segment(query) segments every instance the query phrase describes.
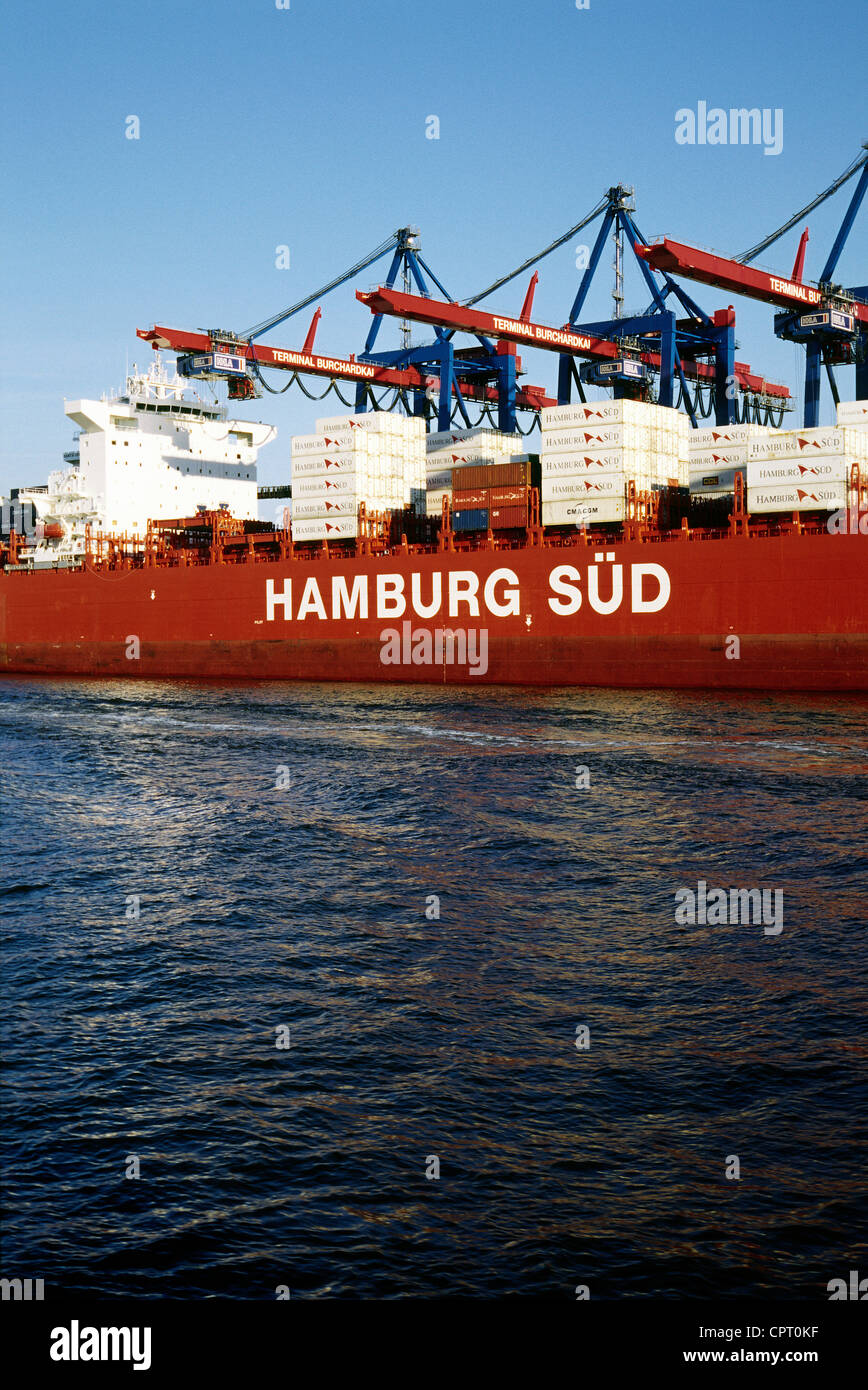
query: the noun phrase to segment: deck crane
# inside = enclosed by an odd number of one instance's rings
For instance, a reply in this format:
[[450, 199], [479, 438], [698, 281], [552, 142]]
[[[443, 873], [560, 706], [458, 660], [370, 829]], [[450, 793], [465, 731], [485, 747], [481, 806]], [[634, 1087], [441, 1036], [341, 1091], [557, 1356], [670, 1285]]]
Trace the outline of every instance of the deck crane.
[[[575, 233], [578, 227], [465, 303], [406, 292], [384, 284], [374, 291], [356, 291], [378, 320], [385, 314], [434, 326], [442, 347], [441, 380], [446, 381], [454, 363], [447, 352], [454, 332], [474, 333], [484, 349], [507, 358], [506, 345], [524, 343], [560, 354], [558, 402], [568, 403], [574, 382], [581, 394], [583, 381], [614, 386], [616, 396], [647, 391], [649, 370], [660, 374], [659, 403], [674, 406], [677, 381], [694, 425], [698, 422], [687, 381], [700, 386], [712, 387], [717, 424], [734, 423], [737, 391], [781, 412], [789, 406], [789, 390], [752, 373], [748, 364], [735, 362], [735, 315], [731, 307], [709, 316], [663, 271], [661, 287], [636, 247], [645, 245], [632, 216], [631, 191], [620, 185], [613, 187], [580, 227], [602, 215], [602, 224], [566, 324], [557, 328], [530, 320], [537, 275], [531, 282], [520, 316], [511, 318], [476, 308], [477, 302], [547, 255]], [[647, 314], [592, 323], [578, 321], [606, 242], [612, 233], [626, 236], [655, 302]], [[673, 294], [688, 315], [679, 319], [665, 301]], [[385, 364], [396, 356], [375, 354], [367, 350], [363, 360]], [[590, 364], [577, 375], [575, 362], [578, 357]]]
[[[806, 359], [804, 427], [815, 427], [819, 422], [821, 365], [825, 365], [834, 401], [837, 405], [839, 397], [833, 366], [843, 364], [856, 365], [856, 398], [868, 398], [868, 285], [846, 289], [832, 282], [838, 262], [868, 188], [868, 151], [857, 158], [833, 184], [768, 237], [737, 259], [719, 256], [665, 237], [655, 244], [637, 246], [637, 253], [653, 268], [669, 275], [677, 275], [777, 306], [774, 324], [776, 336], [806, 345]], [[861, 171], [860, 177], [831, 250], [816, 285], [803, 282], [807, 229], [801, 238], [792, 275], [787, 278], [754, 268], [751, 262], [815, 208]]]
[[[177, 352], [179, 374], [212, 380], [227, 379], [230, 399], [240, 399], [259, 394], [262, 389], [281, 393], [296, 381], [307, 375], [330, 379], [325, 395], [334, 387], [344, 405], [352, 404], [339, 393], [337, 381], [356, 382], [355, 409], [364, 411], [373, 399], [373, 387], [393, 388], [408, 410], [427, 417], [430, 412], [431, 377], [425, 366], [452, 352], [438, 339], [428, 350], [411, 347], [408, 342], [386, 362], [320, 355], [313, 350], [322, 309], [317, 308], [301, 348], [283, 348], [260, 342], [259, 338], [392, 252], [386, 284], [393, 285], [401, 272], [406, 283], [414, 282], [423, 294], [428, 292], [425, 272], [444, 295], [446, 291], [420, 255], [418, 229], [409, 227], [400, 229], [368, 255], [318, 290], [239, 335], [225, 330], [193, 331], [157, 325], [136, 333], [155, 348]], [[448, 429], [455, 398], [464, 419], [469, 423], [466, 401], [481, 403], [486, 412], [496, 404], [500, 418], [514, 421], [516, 409], [538, 412], [542, 406], [555, 403], [540, 387], [516, 383], [516, 358], [504, 364], [497, 353], [485, 357], [453, 355], [453, 371], [436, 379], [441, 391], [437, 419]], [[281, 388], [270, 387], [262, 373], [263, 366], [291, 372], [290, 380]], [[364, 347], [367, 352], [374, 347], [381, 320], [375, 319]]]

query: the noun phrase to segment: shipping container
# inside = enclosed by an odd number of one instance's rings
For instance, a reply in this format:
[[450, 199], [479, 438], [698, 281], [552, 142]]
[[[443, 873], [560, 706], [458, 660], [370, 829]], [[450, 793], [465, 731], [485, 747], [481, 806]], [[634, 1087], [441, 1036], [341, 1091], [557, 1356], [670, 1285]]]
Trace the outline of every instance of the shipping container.
[[868, 400], [858, 400], [854, 401], [839, 402], [837, 409], [837, 422], [839, 426], [854, 427], [868, 427]]
[[841, 483], [815, 485], [748, 488], [747, 507], [749, 512], [758, 514], [797, 511], [832, 511], [841, 509], [847, 506], [848, 487]]
[[626, 480], [623, 474], [596, 475], [592, 480], [586, 476], [562, 477], [551, 479], [543, 479], [541, 496], [543, 504], [559, 500], [591, 500], [602, 497], [625, 497]]
[[298, 498], [308, 498], [320, 495], [340, 495], [353, 494], [357, 491], [356, 474], [350, 474], [337, 476], [317, 474], [298, 477], [293, 476], [293, 497]]
[[489, 491], [489, 507], [521, 506], [526, 508], [528, 503], [528, 487], [519, 485], [502, 487], [492, 487]]
[[489, 511], [491, 530], [526, 528], [528, 519], [526, 505], [511, 504], [496, 506], [492, 505]]
[[358, 520], [354, 517], [346, 518], [297, 520], [293, 518], [291, 530], [293, 541], [302, 542], [306, 541], [341, 540], [355, 539], [358, 534]]
[[453, 492], [453, 509], [462, 511], [470, 509], [487, 509], [489, 505], [489, 490], [485, 488], [455, 488]]
[[850, 464], [845, 457], [828, 455], [804, 460], [796, 459], [751, 460], [746, 465], [748, 487], [770, 487], [795, 484], [803, 487], [815, 484], [844, 483], [849, 479]]
[[555, 525], [610, 524], [623, 521], [625, 514], [625, 502], [623, 498], [607, 497], [592, 501], [553, 501], [542, 505], [542, 521], [544, 525]]
[[689, 430], [687, 437], [690, 453], [708, 450], [726, 450], [739, 445], [745, 446], [753, 439], [768, 435], [771, 431], [765, 426], [747, 423], [743, 424], [707, 427]]
[[349, 415], [319, 418], [315, 423], [318, 433], [331, 433], [339, 431], [360, 430], [404, 437], [425, 437], [425, 423], [421, 417], [401, 416], [388, 411], [371, 411]]
[[451, 501], [451, 490], [447, 489], [430, 491], [426, 495], [426, 513], [429, 518], [439, 519], [442, 515], [442, 505], [444, 497]]
[[688, 457], [689, 472], [691, 476], [695, 473], [717, 468], [730, 468], [743, 466], [747, 461], [749, 450], [749, 443], [745, 444], [691, 452]]
[[794, 431], [771, 432], [768, 436], [755, 439], [749, 443], [749, 460], [764, 460], [778, 458], [811, 458], [845, 453], [847, 437], [852, 432], [842, 428], [830, 428], [823, 427]]
[[448, 488], [452, 486], [452, 469], [429, 471], [426, 478], [426, 486], [428, 490], [435, 490], [441, 488]]
[[489, 509], [475, 508], [462, 511], [453, 511], [452, 526], [455, 532], [487, 530], [489, 525]]
[[730, 492], [716, 493], [705, 495], [695, 495], [691, 492], [689, 512], [689, 522], [692, 527], [703, 528], [721, 528], [727, 526], [734, 507], [734, 494]]
[[689, 486], [691, 496], [717, 495], [722, 493], [734, 494], [736, 476], [745, 477], [745, 468], [730, 468], [691, 475]]
[[350, 496], [340, 500], [329, 498], [318, 497], [307, 499], [295, 499], [292, 515], [294, 519], [308, 519], [316, 517], [355, 516], [357, 512], [357, 503], [355, 497]]
[[648, 425], [685, 431], [690, 427], [687, 417], [677, 410], [654, 403], [623, 400], [605, 400], [543, 408], [540, 413], [541, 427], [543, 431], [587, 424], [628, 423]]
[[293, 459], [304, 454], [331, 452], [337, 453], [344, 452], [352, 452], [356, 449], [357, 441], [351, 433], [345, 431], [337, 432], [332, 434], [322, 433], [295, 436], [291, 437], [291, 451]]
[[361, 467], [367, 469], [367, 460], [361, 460], [352, 452], [336, 454], [324, 454], [319, 453], [292, 457], [292, 474], [293, 484], [298, 477], [313, 475], [330, 475], [353, 474]]
[[589, 454], [574, 452], [567, 452], [550, 457], [541, 455], [541, 473], [543, 478], [584, 473], [590, 476], [596, 473], [605, 473], [614, 472], [624, 468], [624, 460], [623, 451], [615, 451]]
[[455, 488], [465, 488], [517, 485], [527, 484], [531, 466], [526, 463], [505, 462], [496, 464], [482, 464], [456, 468], [452, 471], [452, 483]]

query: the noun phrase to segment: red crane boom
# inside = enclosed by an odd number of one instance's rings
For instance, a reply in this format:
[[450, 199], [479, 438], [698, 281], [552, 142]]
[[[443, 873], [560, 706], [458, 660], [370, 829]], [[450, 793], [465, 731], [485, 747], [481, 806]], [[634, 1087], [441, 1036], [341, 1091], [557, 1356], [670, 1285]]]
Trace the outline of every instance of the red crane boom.
[[[667, 272], [791, 310], [819, 305], [828, 297], [822, 290], [794, 279], [789, 280], [724, 257], [666, 238], [647, 246], [636, 244], [635, 251], [654, 269]], [[868, 324], [868, 305], [856, 302], [848, 309], [861, 323]]]
[[[523, 320], [504, 317], [456, 303], [436, 300], [381, 286], [372, 292], [357, 291], [357, 298], [375, 313], [380, 313], [475, 334], [479, 334], [590, 359], [614, 359], [622, 356], [623, 348], [615, 341], [586, 335], [567, 326], [559, 329]], [[749, 364], [735, 362], [735, 374], [742, 389], [788, 399], [790, 393], [786, 386], [772, 383], [752, 373]], [[710, 363], [702, 361], [684, 361], [685, 376], [709, 382], [715, 381], [715, 369]], [[658, 369], [661, 364], [660, 354], [645, 351], [641, 356], [643, 362]]]
[[[347, 359], [324, 356], [294, 349], [285, 349], [262, 344], [238, 343], [231, 348], [234, 353], [261, 366], [344, 380], [362, 382], [412, 391], [425, 390], [429, 377], [415, 368], [399, 369], [356, 360], [354, 356]], [[208, 354], [214, 350], [211, 335], [158, 325], [146, 330], [137, 329], [137, 336], [153, 345], [155, 350], [165, 349], [183, 354], [192, 353]], [[540, 387], [525, 385], [517, 389], [516, 404], [534, 410], [557, 402]], [[461, 393], [469, 399], [498, 401], [495, 387], [482, 387], [476, 383], [462, 382]]]

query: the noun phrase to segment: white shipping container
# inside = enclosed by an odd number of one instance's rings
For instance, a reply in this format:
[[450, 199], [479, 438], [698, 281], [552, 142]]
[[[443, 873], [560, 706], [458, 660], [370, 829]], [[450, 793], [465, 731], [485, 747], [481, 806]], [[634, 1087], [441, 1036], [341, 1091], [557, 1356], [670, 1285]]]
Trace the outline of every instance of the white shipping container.
[[505, 450], [497, 451], [489, 446], [481, 445], [472, 442], [468, 445], [456, 445], [446, 449], [434, 451], [427, 455], [427, 466], [432, 467], [460, 466], [471, 464], [495, 463], [508, 461], [509, 454]]
[[442, 513], [442, 503], [444, 497], [448, 498], [451, 504], [452, 496], [452, 489], [430, 490], [426, 496], [426, 513], [428, 517], [441, 517]]
[[842, 483], [801, 486], [757, 487], [748, 489], [747, 500], [748, 511], [752, 513], [785, 512], [794, 511], [839, 510], [847, 505], [848, 487]]
[[695, 472], [706, 471], [710, 468], [742, 467], [747, 461], [749, 445], [745, 444], [700, 451], [690, 453], [688, 460], [689, 472], [692, 477]]
[[848, 481], [850, 465], [845, 457], [823, 456], [806, 462], [797, 459], [765, 460], [749, 460], [747, 466], [747, 480], [749, 488], [771, 487], [796, 484], [802, 487], [809, 487], [815, 484], [844, 483]]
[[360, 459], [352, 454], [324, 455], [317, 454], [292, 459], [292, 479], [310, 476], [338, 476], [353, 475], [357, 472], [368, 472], [367, 462], [364, 458]]
[[599, 424], [630, 423], [644, 425], [654, 425], [683, 430], [688, 417], [675, 409], [648, 402], [641, 402], [624, 399], [580, 403], [543, 408], [540, 413], [540, 422], [543, 432], [588, 424]]
[[355, 495], [348, 495], [339, 499], [318, 497], [307, 499], [296, 499], [292, 515], [296, 518], [307, 519], [315, 517], [356, 516], [357, 512], [357, 503]]
[[499, 450], [520, 448], [522, 443], [522, 435], [505, 433], [489, 428], [475, 427], [473, 428], [458, 428], [447, 431], [429, 433], [426, 437], [426, 445], [428, 452], [470, 440], [497, 445]]
[[592, 501], [602, 497], [625, 497], [626, 481], [623, 474], [609, 474], [592, 478], [579, 476], [542, 479], [541, 498], [543, 503], [561, 500], [575, 500]]
[[556, 501], [542, 504], [542, 525], [561, 525], [604, 524], [623, 521], [625, 513], [625, 500], [617, 497], [612, 497], [589, 501]]
[[705, 450], [728, 451], [735, 445], [746, 445], [753, 439], [770, 434], [769, 427], [748, 423], [735, 425], [707, 427], [689, 430], [687, 437], [691, 454]]
[[649, 450], [624, 449], [618, 450], [584, 452], [580, 454], [564, 452], [541, 456], [540, 464], [542, 477], [587, 471], [589, 475], [599, 472], [611, 473], [620, 472], [627, 478], [634, 480], [640, 488], [646, 488], [653, 483], [665, 485], [688, 485], [686, 464], [671, 456], [656, 454]]
[[450, 488], [452, 485], [452, 469], [444, 470], [432, 470], [428, 472], [426, 482], [428, 490], [435, 490], [445, 488]]
[[354, 539], [358, 536], [358, 522], [355, 517], [334, 519], [319, 518], [292, 520], [292, 539], [297, 542], [306, 541], [339, 540]]
[[868, 401], [864, 400], [839, 402], [837, 409], [837, 422], [839, 426], [856, 427], [868, 427]]
[[400, 416], [388, 411], [371, 411], [348, 415], [322, 418], [315, 421], [317, 432], [331, 433], [336, 431], [355, 430], [373, 431], [388, 434], [416, 434], [424, 431], [424, 422], [419, 418]]
[[348, 474], [337, 478], [318, 475], [293, 479], [293, 497], [298, 498], [309, 498], [318, 496], [339, 497], [354, 495], [358, 492], [360, 484], [356, 474]]
[[313, 453], [353, 451], [357, 447], [363, 447], [361, 443], [357, 443], [358, 437], [348, 432], [336, 432], [332, 434], [318, 433], [291, 437], [291, 452], [293, 457]]
[[772, 431], [768, 436], [751, 440], [749, 446], [749, 460], [761, 460], [780, 458], [809, 458], [845, 453], [847, 430], [821, 427], [797, 431]]
[[562, 450], [595, 449], [634, 447], [645, 448], [649, 447], [651, 442], [650, 432], [645, 428], [628, 424], [622, 425], [617, 424], [612, 426], [554, 431], [550, 431], [543, 435], [540, 453], [546, 455]]
[[592, 474], [616, 472], [624, 468], [624, 451], [596, 452], [588, 455], [570, 451], [564, 451], [554, 455], [540, 455], [540, 470], [543, 478], [579, 474], [594, 475]]

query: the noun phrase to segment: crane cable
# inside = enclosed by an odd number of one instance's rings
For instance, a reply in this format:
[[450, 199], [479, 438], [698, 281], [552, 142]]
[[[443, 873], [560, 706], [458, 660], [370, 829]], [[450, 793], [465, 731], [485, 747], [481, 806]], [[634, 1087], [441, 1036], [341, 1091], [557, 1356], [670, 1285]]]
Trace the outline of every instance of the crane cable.
[[851, 164], [846, 171], [833, 182], [829, 187], [793, 216], [782, 226], [756, 245], [736, 258], [740, 262], [748, 264], [799, 222], [808, 214], [830, 197], [868, 161], [868, 153], [861, 153]]
[[371, 265], [397, 244], [399, 233], [395, 232], [370, 253], [355, 264], [348, 270], [336, 277], [326, 285], [279, 313], [253, 326], [242, 335], [247, 341], [259, 336], [273, 326], [298, 312]]
[[567, 232], [552, 242], [543, 250], [529, 257], [511, 272], [501, 277], [476, 295], [463, 301], [466, 307], [472, 306], [492, 293], [547, 256], [566, 242], [602, 213], [608, 205], [608, 196], [604, 196], [592, 212]]

